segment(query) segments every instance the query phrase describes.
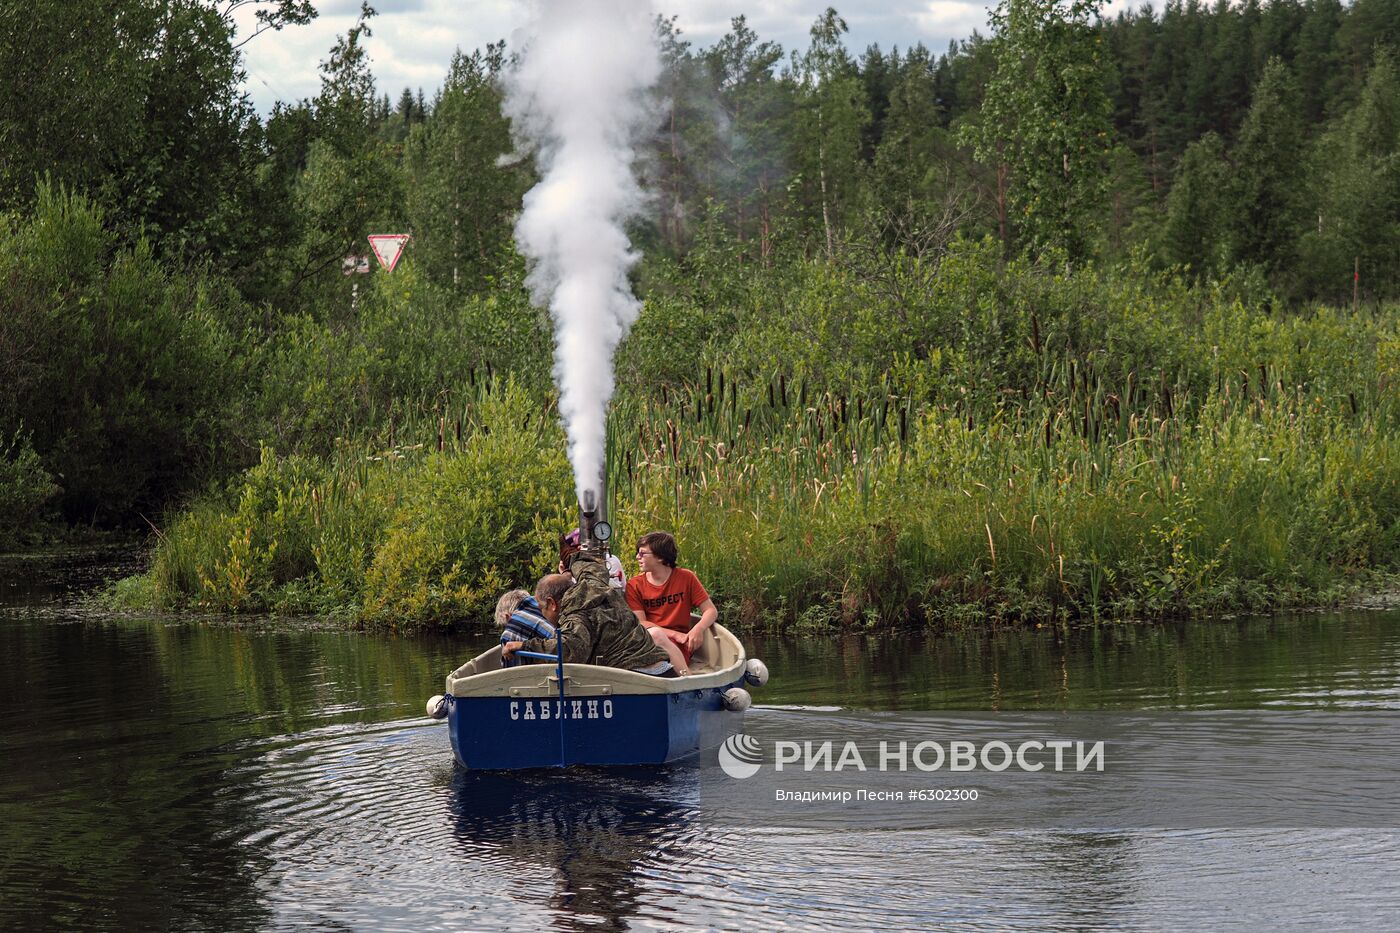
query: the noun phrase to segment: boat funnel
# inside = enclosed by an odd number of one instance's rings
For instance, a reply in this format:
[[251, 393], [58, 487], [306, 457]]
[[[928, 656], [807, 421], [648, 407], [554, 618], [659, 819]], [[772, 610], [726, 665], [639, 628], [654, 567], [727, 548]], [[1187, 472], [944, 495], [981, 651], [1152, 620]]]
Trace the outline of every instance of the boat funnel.
[[584, 489], [580, 501], [580, 518], [579, 523], [581, 547], [587, 550], [600, 550], [606, 554], [608, 550], [608, 542], [611, 537], [612, 529], [607, 519], [606, 496], [606, 479], [605, 474], [600, 476], [598, 489]]

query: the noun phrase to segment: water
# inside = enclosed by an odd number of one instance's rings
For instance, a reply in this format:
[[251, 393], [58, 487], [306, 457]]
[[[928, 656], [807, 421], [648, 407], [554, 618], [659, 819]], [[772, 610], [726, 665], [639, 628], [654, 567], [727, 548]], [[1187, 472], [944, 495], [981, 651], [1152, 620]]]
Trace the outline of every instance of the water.
[[[0, 559], [0, 887], [0, 928], [413, 930], [678, 928], [1004, 928], [1157, 929], [1389, 926], [1400, 907], [1400, 833], [1392, 831], [842, 832], [717, 828], [696, 817], [696, 775], [688, 768], [577, 770], [516, 775], [473, 775], [454, 769], [444, 727], [424, 719], [421, 707], [448, 670], [492, 640], [490, 635], [410, 640], [344, 634], [283, 623], [105, 618], [72, 606], [71, 593], [115, 571], [111, 555]], [[1181, 626], [1126, 626], [1073, 632], [1021, 631], [942, 638], [747, 638], [774, 674], [753, 716], [802, 717], [804, 705], [883, 710], [951, 709], [1313, 708], [1379, 710], [1400, 708], [1400, 612], [1319, 614]]]

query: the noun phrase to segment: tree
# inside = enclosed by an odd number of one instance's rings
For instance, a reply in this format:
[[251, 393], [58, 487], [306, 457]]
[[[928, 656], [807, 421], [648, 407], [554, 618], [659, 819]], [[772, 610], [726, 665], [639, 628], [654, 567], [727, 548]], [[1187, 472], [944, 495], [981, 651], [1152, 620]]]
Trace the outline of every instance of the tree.
[[1168, 261], [1190, 266], [1197, 274], [1205, 274], [1215, 270], [1222, 264], [1228, 219], [1233, 208], [1229, 197], [1231, 173], [1222, 139], [1212, 131], [1187, 147], [1166, 202], [1166, 216], [1159, 239], [1159, 249]]
[[1362, 287], [1374, 294], [1381, 289], [1395, 295], [1396, 289], [1388, 274], [1400, 249], [1400, 81], [1392, 52], [1383, 48], [1378, 51], [1357, 105], [1316, 142], [1310, 165], [1316, 225], [1309, 224], [1299, 249], [1310, 292], [1331, 300], [1350, 300], [1352, 275], [1359, 271]]
[[992, 15], [996, 69], [989, 83], [979, 122], [969, 127], [964, 138], [972, 144], [980, 162], [1005, 167], [1008, 176], [1007, 201], [1022, 249], [1034, 257], [1056, 248], [1072, 261], [1087, 257], [1104, 195], [1105, 163], [1111, 148], [1110, 106], [1101, 36], [1095, 33], [1090, 19], [1098, 14], [1099, 0], [1003, 0]]
[[1365, 73], [1377, 47], [1400, 48], [1400, 5], [1391, 0], [1352, 0], [1344, 19], [1338, 28], [1336, 39], [1338, 56], [1343, 67], [1341, 71], [1349, 77], [1350, 100], [1354, 100], [1364, 82]]
[[422, 116], [421, 112], [416, 112], [416, 104], [412, 89], [405, 87], [399, 99], [396, 109], [396, 113], [405, 132], [416, 122], [421, 121]]
[[432, 280], [459, 290], [477, 291], [489, 285], [510, 235], [512, 216], [529, 181], [525, 164], [501, 165], [501, 158], [512, 151], [508, 120], [502, 115], [500, 95], [496, 83], [504, 63], [504, 41], [468, 55], [457, 50], [431, 118], [415, 127], [407, 145], [408, 213], [416, 237], [416, 248]]
[[[0, 140], [5, 155], [0, 161], [0, 205], [10, 208], [32, 204], [36, 182], [48, 172], [56, 181], [94, 192], [102, 183], [109, 165], [127, 160], [137, 148], [142, 102], [138, 90], [144, 65], [137, 51], [153, 30], [153, 15], [147, 3], [125, 3], [120, 11], [110, 11], [91, 4], [55, 2], [27, 6], [15, 3], [0, 4], [0, 88]], [[27, 93], [11, 92], [23, 86]], [[120, 13], [113, 23], [111, 12]]]
[[[876, 149], [885, 134], [885, 123], [891, 103], [894, 84], [899, 80], [903, 65], [898, 46], [894, 46], [888, 56], [883, 54], [878, 45], [871, 44], [859, 60], [858, 70], [864, 89], [864, 99], [869, 112], [869, 117], [862, 136], [861, 157], [867, 164], [874, 161]], [[923, 59], [928, 60], [926, 48], [923, 52]]]
[[695, 201], [697, 180], [691, 166], [713, 156], [718, 127], [712, 117], [713, 106], [701, 63], [690, 51], [690, 43], [681, 39], [674, 18], [658, 17], [656, 27], [662, 62], [661, 76], [657, 84], [658, 108], [663, 116], [651, 145], [655, 156], [655, 177], [647, 181], [658, 193], [656, 200], [656, 230], [661, 243], [673, 254], [680, 254], [688, 237], [688, 205]]
[[307, 147], [305, 167], [295, 181], [293, 192], [301, 226], [300, 243], [293, 254], [288, 289], [293, 294], [315, 279], [338, 293], [340, 263], [347, 254], [364, 252], [365, 238], [375, 227], [403, 217], [401, 185], [394, 150], [375, 133], [374, 113], [379, 103], [363, 40], [371, 34], [368, 22], [376, 13], [368, 3], [363, 3], [358, 21], [344, 36], [339, 37], [327, 60], [321, 64], [322, 89], [310, 105], [313, 137]]
[[[0, 3], [0, 87], [25, 91], [0, 95], [0, 208], [27, 208], [34, 203], [35, 182], [44, 177], [91, 195], [128, 243], [147, 236], [158, 251], [226, 262], [258, 238], [260, 220], [254, 211], [260, 138], [255, 115], [242, 89], [241, 47], [260, 31], [308, 21], [315, 13], [305, 0], [119, 0], [98, 4], [44, 0], [30, 4]], [[258, 28], [237, 42], [232, 12], [252, 3]]]
[[[774, 76], [774, 68], [783, 56], [781, 47], [771, 42], [761, 42], [742, 16], [732, 19], [730, 32], [700, 57], [708, 73], [707, 84], [719, 106], [719, 121], [692, 121], [685, 145], [691, 154], [689, 172], [698, 182], [690, 213], [702, 224], [712, 224], [711, 200], [722, 206], [733, 233], [741, 242], [756, 244], [758, 260], [769, 262], [773, 251], [775, 226], [788, 201], [787, 188], [792, 169], [786, 157], [792, 114], [791, 87]], [[712, 137], [705, 126], [715, 126]]]
[[1340, 0], [1314, 0], [1306, 6], [1304, 21], [1299, 30], [1294, 68], [1304, 97], [1302, 110], [1305, 123], [1309, 125], [1320, 123], [1327, 114], [1328, 104], [1337, 97], [1346, 80], [1345, 73], [1339, 66], [1336, 38], [1344, 13]]
[[343, 156], [351, 157], [361, 150], [367, 142], [376, 100], [374, 80], [363, 40], [373, 35], [368, 21], [377, 14], [367, 1], [362, 3], [360, 14], [355, 24], [345, 35], [338, 38], [327, 60], [321, 63], [322, 89], [313, 103], [319, 134]]
[[1231, 155], [1235, 170], [1231, 230], [1231, 254], [1234, 261], [1256, 265], [1272, 273], [1291, 268], [1295, 244], [1300, 232], [1300, 192], [1303, 140], [1296, 87], [1286, 64], [1274, 57], [1266, 65]]
[[232, 291], [200, 273], [183, 273], [157, 259], [145, 239], [123, 247], [98, 207], [84, 196], [41, 183], [30, 220], [0, 223], [0, 388], [0, 446], [22, 429], [62, 490], [59, 505], [69, 520], [102, 525], [136, 520], [138, 510], [152, 516], [173, 497], [198, 486], [221, 464], [236, 459], [235, 388], [240, 377], [239, 347], [227, 325], [242, 315]]
[[833, 8], [828, 8], [811, 28], [811, 45], [804, 55], [793, 54], [791, 75], [797, 82], [798, 111], [793, 137], [795, 161], [802, 166], [801, 179], [809, 203], [815, 201], [820, 210], [827, 258], [834, 256], [835, 233], [848, 209], [854, 205], [863, 134], [870, 119], [863, 83], [841, 40], [849, 27]]
[[222, 20], [231, 23], [233, 12], [245, 7], [254, 7], [254, 29], [233, 47], [240, 48], [264, 32], [280, 30], [288, 25], [304, 25], [316, 17], [317, 13], [310, 0], [215, 0], [211, 5], [216, 8]]
[[952, 134], [946, 127], [946, 114], [937, 92], [936, 63], [926, 48], [917, 43], [901, 60], [894, 54], [889, 59], [889, 88], [883, 128], [868, 175], [869, 196], [865, 205], [867, 234], [877, 237], [880, 247], [918, 258], [938, 253], [946, 246], [956, 229], [965, 225], [974, 204], [966, 155], [958, 150]]

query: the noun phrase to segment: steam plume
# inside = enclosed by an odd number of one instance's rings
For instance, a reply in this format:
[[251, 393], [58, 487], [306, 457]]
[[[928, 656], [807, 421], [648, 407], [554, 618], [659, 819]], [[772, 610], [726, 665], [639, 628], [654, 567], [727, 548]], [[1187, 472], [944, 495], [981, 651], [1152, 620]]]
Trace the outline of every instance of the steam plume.
[[613, 352], [641, 310], [627, 276], [637, 259], [622, 226], [640, 207], [644, 196], [632, 171], [634, 147], [651, 112], [647, 91], [659, 77], [660, 64], [650, 3], [639, 0], [534, 0], [520, 59], [507, 80], [505, 107], [521, 147], [535, 150], [542, 179], [527, 195], [515, 231], [516, 244], [532, 263], [527, 283], [536, 304], [548, 307], [554, 322], [556, 343], [554, 371], [579, 500], [589, 488], [598, 490], [605, 459], [605, 415], [613, 390]]

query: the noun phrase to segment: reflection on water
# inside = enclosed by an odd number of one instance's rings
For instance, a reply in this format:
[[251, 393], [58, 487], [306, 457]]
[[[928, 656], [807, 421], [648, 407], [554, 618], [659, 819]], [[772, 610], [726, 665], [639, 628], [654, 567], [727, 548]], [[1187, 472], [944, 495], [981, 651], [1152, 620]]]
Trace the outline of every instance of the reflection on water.
[[[517, 774], [473, 774], [456, 769], [451, 782], [449, 804], [458, 856], [473, 864], [501, 890], [527, 905], [545, 902], [568, 917], [592, 919], [606, 928], [622, 928], [641, 911], [647, 878], [662, 878], [674, 869], [677, 882], [688, 881], [684, 865], [703, 845], [703, 830], [691, 824], [698, 784], [694, 770], [665, 768], [639, 769], [575, 769], [565, 778], [557, 772], [539, 771]], [[647, 912], [654, 921], [676, 913], [679, 903]]]
[[[1400, 908], [1400, 886], [1394, 879], [1400, 838], [1389, 832], [1222, 831], [1101, 833], [810, 831], [716, 827], [699, 818], [697, 776], [686, 767], [470, 774], [453, 767], [445, 727], [422, 719], [422, 701], [453, 667], [492, 636], [414, 641], [288, 629], [275, 624], [194, 624], [96, 617], [66, 606], [61, 581], [102, 571], [0, 560], [0, 601], [0, 815], [0, 929], [521, 929], [909, 927], [1140, 929], [1376, 925]], [[1183, 626], [981, 634], [947, 638], [751, 638], [774, 675], [753, 716], [807, 717], [802, 705], [894, 710], [1280, 706], [1379, 709], [1400, 707], [1400, 614], [1371, 613]]]
[[834, 700], [855, 708], [893, 710], [960, 709], [965, 710], [1203, 708], [1253, 709], [1258, 707], [1400, 709], [1400, 612], [1311, 613], [1285, 617], [1151, 625], [1129, 624], [1077, 628], [964, 633], [936, 638], [917, 634], [881, 636], [841, 635], [819, 639], [746, 635], [753, 653], [784, 674], [755, 697], [760, 703], [829, 704]]

